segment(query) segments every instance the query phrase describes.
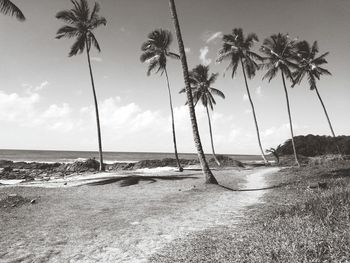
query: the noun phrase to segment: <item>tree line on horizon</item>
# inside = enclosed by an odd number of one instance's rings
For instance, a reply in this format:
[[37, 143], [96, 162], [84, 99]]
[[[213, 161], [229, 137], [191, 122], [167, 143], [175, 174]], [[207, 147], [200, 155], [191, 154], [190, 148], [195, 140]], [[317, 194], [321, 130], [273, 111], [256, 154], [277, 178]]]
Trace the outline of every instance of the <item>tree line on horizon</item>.
[[[293, 87], [307, 77], [310, 89], [315, 91], [324, 111], [333, 137], [336, 137], [325, 106], [316, 85], [322, 75], [332, 75], [329, 71], [322, 66], [328, 62], [325, 58], [329, 53], [318, 55], [319, 51], [317, 40], [312, 45], [306, 41], [299, 41], [281, 33], [274, 34], [264, 40], [260, 48], [261, 55], [253, 50], [254, 44], [260, 41], [255, 33], [251, 33], [245, 36], [241, 28], [234, 28], [230, 34], [222, 35], [222, 47], [218, 52], [217, 63], [228, 61], [227, 70], [231, 70], [232, 79], [240, 67], [243, 75], [247, 94], [251, 107], [260, 151], [264, 162], [268, 163], [262, 146], [256, 112], [249, 88], [248, 79], [252, 79], [258, 70], [266, 70], [263, 79], [271, 80], [280, 74], [285, 95], [291, 136], [292, 147], [296, 165], [300, 166], [295, 145], [289, 97], [286, 81], [290, 81]], [[177, 161], [179, 171], [183, 171], [178, 157], [176, 140], [175, 125], [171, 91], [167, 69], [167, 58], [179, 59], [182, 65], [185, 87], [179, 91], [186, 94], [186, 103], [189, 108], [190, 117], [195, 145], [198, 153], [198, 157], [207, 183], [218, 184], [209, 167], [205, 157], [199, 133], [195, 110], [196, 105], [200, 102], [206, 108], [212, 150], [215, 161], [220, 165], [215, 153], [210, 113], [216, 103], [215, 96], [225, 99], [224, 93], [213, 86], [219, 74], [211, 73], [208, 65], [198, 65], [190, 71], [189, 70], [175, 3], [175, 0], [169, 0], [170, 11], [174, 26], [179, 49], [179, 54], [170, 51], [170, 46], [172, 42], [172, 35], [170, 31], [162, 29], [156, 29], [148, 34], [147, 40], [141, 46], [141, 53], [140, 61], [148, 63], [147, 73], [148, 77], [152, 72], [165, 74], [170, 106], [172, 131], [175, 157]], [[57, 12], [56, 18], [66, 23], [57, 31], [56, 38], [74, 38], [75, 42], [71, 47], [69, 57], [86, 52], [92, 88], [95, 110], [98, 139], [100, 167], [100, 171], [104, 171], [101, 133], [97, 98], [90, 56], [90, 51], [93, 46], [99, 53], [101, 49], [93, 31], [101, 25], [106, 25], [107, 20], [99, 15], [100, 5], [95, 2], [92, 11], [89, 7], [87, 0], [71, 0], [73, 8]], [[6, 15], [14, 16], [21, 21], [25, 21], [25, 16], [18, 7], [9, 0], [0, 0], [0, 11]]]

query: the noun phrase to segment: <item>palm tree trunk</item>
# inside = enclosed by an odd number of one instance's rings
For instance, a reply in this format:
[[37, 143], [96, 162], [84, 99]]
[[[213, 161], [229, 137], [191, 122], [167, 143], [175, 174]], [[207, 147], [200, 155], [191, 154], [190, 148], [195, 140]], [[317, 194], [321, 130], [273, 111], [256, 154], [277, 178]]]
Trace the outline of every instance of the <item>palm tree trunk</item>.
[[281, 71], [282, 78], [283, 82], [284, 88], [286, 99], [288, 112], [290, 128], [292, 139], [292, 143], [294, 155], [297, 166], [300, 167], [299, 160], [298, 162], [297, 155], [294, 141], [294, 137], [293, 130], [292, 121], [290, 109], [288, 93], [286, 86], [285, 79], [283, 71]]
[[169, 99], [170, 109], [171, 111], [172, 127], [173, 140], [175, 155], [179, 171], [182, 172], [183, 170], [180, 163], [177, 150], [176, 136], [175, 129], [174, 116], [172, 100], [171, 92], [170, 87], [168, 75], [167, 70], [165, 67], [165, 72], [167, 84]]
[[258, 141], [259, 146], [261, 151], [261, 154], [265, 164], [268, 164], [268, 162], [265, 156], [262, 146], [260, 136], [259, 129], [256, 116], [254, 105], [252, 100], [251, 97], [247, 81], [246, 74], [244, 66], [242, 59], [239, 60], [241, 60], [241, 64], [245, 81], [246, 89], [251, 106], [254, 119], [256, 130]]
[[[336, 136], [333, 129], [330, 119], [325, 106], [323, 101], [316, 86], [315, 85], [315, 89], [318, 97], [322, 106], [328, 122], [331, 132], [333, 137], [335, 138]], [[339, 147], [337, 143], [335, 143], [337, 149], [339, 154], [342, 155], [342, 152], [341, 152]]]
[[213, 139], [212, 130], [210, 116], [208, 108], [208, 106], [206, 106], [206, 110], [208, 119], [209, 128], [210, 134], [211, 144], [213, 156], [216, 163], [220, 166], [221, 164], [217, 158], [215, 153]]
[[99, 149], [99, 155], [100, 165], [99, 169], [100, 171], [104, 171], [103, 159], [102, 150], [102, 146], [101, 133], [100, 126], [99, 115], [97, 99], [95, 88], [93, 75], [91, 65], [90, 56], [89, 51], [88, 42], [86, 41], [87, 54], [88, 62], [89, 67], [93, 93], [95, 109], [97, 126], [98, 139]]
[[328, 122], [329, 126], [331, 130], [331, 132], [333, 137], [336, 137], [334, 131], [329, 117], [325, 106], [322, 99], [316, 86], [315, 85], [315, 89], [318, 97], [322, 106]]
[[187, 61], [179, 23], [177, 15], [176, 8], [174, 0], [169, 0], [169, 4], [175, 29], [178, 42], [180, 56], [182, 65], [186, 91], [190, 117], [192, 126], [193, 134], [195, 145], [197, 149], [198, 156], [202, 169], [204, 175], [206, 179], [206, 183], [211, 184], [218, 184], [217, 180], [212, 173], [205, 158], [200, 138], [193, 102], [192, 93], [190, 87], [190, 83], [188, 69]]

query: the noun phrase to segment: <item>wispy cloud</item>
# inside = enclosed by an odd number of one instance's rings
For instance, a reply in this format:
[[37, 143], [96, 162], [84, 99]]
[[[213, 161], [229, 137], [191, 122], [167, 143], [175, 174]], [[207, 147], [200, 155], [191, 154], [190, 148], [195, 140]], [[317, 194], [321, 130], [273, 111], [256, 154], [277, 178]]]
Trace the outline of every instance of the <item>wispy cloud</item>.
[[22, 87], [26, 88], [26, 92], [27, 94], [31, 94], [31, 93], [40, 91], [47, 87], [49, 84], [49, 82], [47, 81], [43, 81], [43, 82], [38, 85], [39, 86], [34, 86], [30, 84], [26, 83], [24, 83], [23, 82]]
[[186, 46], [185, 51], [186, 53], [190, 53], [191, 51], [191, 49], [187, 47]]
[[220, 39], [223, 35], [224, 34], [220, 31], [213, 33], [210, 35], [209, 36], [206, 40], [206, 43], [214, 42], [218, 39]]
[[262, 87], [260, 86], [259, 85], [256, 89], [255, 93], [257, 93], [255, 94], [261, 97], [262, 95]]
[[11, 122], [23, 127], [39, 127], [51, 130], [55, 130], [56, 129], [60, 131], [65, 132], [72, 130], [74, 126], [74, 123], [71, 118], [71, 108], [67, 103], [63, 103], [61, 106], [55, 104], [49, 105], [49, 107], [43, 110], [40, 108], [41, 97], [38, 93], [32, 92], [30, 94], [22, 95], [15, 93], [10, 94], [0, 91], [0, 121]]
[[200, 49], [200, 54], [199, 58], [202, 64], [207, 65], [209, 65], [212, 61], [212, 59], [208, 58], [207, 57], [207, 56], [209, 52], [209, 47], [207, 46], [204, 47]]
[[91, 57], [91, 60], [97, 62], [101, 62], [104, 60], [100, 57]]
[[242, 98], [244, 102], [245, 101], [248, 101], [249, 99], [248, 95], [246, 94], [244, 94]]

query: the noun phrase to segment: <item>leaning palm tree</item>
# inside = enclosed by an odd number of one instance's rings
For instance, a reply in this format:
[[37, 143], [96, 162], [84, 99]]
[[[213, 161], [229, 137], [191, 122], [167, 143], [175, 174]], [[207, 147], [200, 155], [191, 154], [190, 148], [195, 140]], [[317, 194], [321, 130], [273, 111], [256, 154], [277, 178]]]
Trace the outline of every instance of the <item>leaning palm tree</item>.
[[190, 85], [190, 81], [187, 62], [182, 36], [176, 9], [175, 2], [174, 0], [169, 0], [170, 9], [173, 21], [178, 42], [180, 57], [182, 66], [187, 98], [189, 109], [190, 116], [192, 127], [194, 140], [196, 148], [197, 148], [198, 156], [202, 169], [206, 179], [206, 183], [214, 184], [218, 183], [216, 179], [212, 173], [209, 167], [204, 154], [200, 138], [196, 117], [193, 101], [191, 89]]
[[170, 86], [167, 69], [167, 58], [171, 58], [180, 59], [179, 55], [169, 51], [172, 40], [172, 36], [170, 31], [161, 29], [157, 29], [152, 32], [148, 35], [148, 40], [142, 44], [141, 49], [143, 52], [140, 58], [142, 63], [147, 62], [149, 63], [147, 73], [148, 77], [153, 70], [157, 73], [165, 74], [168, 92], [169, 100], [171, 115], [172, 129], [174, 149], [176, 159], [179, 171], [182, 172], [183, 170], [180, 163], [177, 150], [176, 138], [174, 116], [172, 100]]
[[94, 7], [91, 12], [86, 0], [71, 0], [74, 7], [72, 9], [61, 11], [56, 14], [56, 18], [61, 20], [68, 24], [60, 28], [57, 32], [56, 38], [60, 39], [64, 37], [69, 38], [76, 38], [76, 39], [70, 50], [69, 57], [80, 54], [86, 49], [88, 63], [92, 87], [96, 117], [98, 138], [100, 166], [100, 171], [104, 170], [102, 150], [102, 146], [100, 125], [97, 98], [95, 88], [90, 57], [90, 50], [93, 45], [99, 52], [101, 51], [100, 46], [95, 36], [92, 31], [102, 25], [106, 25], [106, 19], [98, 15], [100, 8], [99, 4], [95, 3]]
[[25, 19], [25, 17], [21, 10], [14, 4], [9, 0], [0, 0], [0, 12], [6, 15], [14, 16], [20, 21], [24, 21]]
[[[218, 73], [214, 74], [212, 73], [209, 77], [209, 66], [198, 65], [189, 73], [190, 77], [190, 81], [192, 92], [194, 106], [196, 106], [199, 100], [205, 108], [207, 114], [211, 143], [212, 151], [215, 162], [220, 166], [221, 165], [219, 161], [216, 156], [214, 146], [209, 108], [213, 111], [213, 107], [216, 103], [213, 95], [216, 95], [224, 99], [225, 97], [224, 93], [221, 91], [212, 87], [211, 87], [218, 77]], [[181, 93], [187, 92], [183, 88], [180, 92]]]
[[257, 135], [258, 143], [261, 153], [263, 159], [266, 165], [268, 162], [265, 156], [261, 142], [258, 124], [254, 105], [253, 103], [248, 85], [247, 78], [252, 79], [255, 75], [256, 71], [260, 68], [257, 62], [261, 61], [264, 59], [256, 53], [251, 50], [255, 41], [258, 41], [258, 38], [256, 34], [252, 33], [245, 37], [241, 28], [236, 28], [232, 30], [232, 34], [228, 34], [223, 36], [223, 45], [219, 52], [217, 62], [221, 62], [224, 60], [229, 60], [229, 64], [227, 68], [232, 70], [232, 79], [236, 73], [239, 64], [241, 64], [243, 74], [245, 82], [246, 90], [249, 100], [251, 107], [255, 125]]
[[317, 41], [314, 41], [312, 46], [306, 41], [302, 41], [297, 44], [298, 53], [297, 56], [298, 63], [298, 67], [294, 73], [293, 71], [294, 79], [295, 77], [293, 87], [296, 83], [300, 84], [303, 78], [307, 76], [310, 88], [310, 90], [315, 90], [320, 102], [322, 106], [328, 122], [333, 137], [336, 137], [329, 117], [326, 108], [317, 88], [316, 84], [316, 80], [319, 80], [322, 75], [332, 75], [329, 71], [321, 66], [327, 63], [325, 58], [329, 53], [328, 51], [320, 56], [316, 57], [316, 55], [319, 51]]
[[284, 89], [287, 105], [292, 142], [293, 150], [296, 164], [300, 166], [297, 156], [294, 140], [292, 121], [290, 109], [289, 99], [288, 92], [286, 86], [286, 82], [285, 78], [293, 80], [291, 69], [296, 67], [296, 65], [293, 61], [296, 51], [296, 42], [290, 39], [288, 35], [283, 34], [279, 33], [280, 34], [275, 34], [264, 40], [261, 50], [266, 56], [264, 63], [264, 67], [268, 70], [264, 76], [263, 79], [267, 78], [269, 82], [274, 78], [280, 70]]

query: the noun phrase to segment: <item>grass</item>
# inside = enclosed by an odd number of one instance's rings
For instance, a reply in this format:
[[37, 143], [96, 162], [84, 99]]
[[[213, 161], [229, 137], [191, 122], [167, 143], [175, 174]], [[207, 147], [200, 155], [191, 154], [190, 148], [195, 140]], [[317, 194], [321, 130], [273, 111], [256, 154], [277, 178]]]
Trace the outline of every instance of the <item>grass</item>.
[[[282, 180], [290, 183], [287, 189], [280, 189], [269, 194], [266, 198], [267, 205], [259, 215], [260, 219], [245, 239], [237, 244], [240, 248], [239, 253], [243, 261], [248, 262], [268, 261], [273, 262], [350, 262], [350, 191], [349, 186], [350, 178], [349, 174], [350, 168], [349, 163], [343, 162], [305, 167], [301, 169], [287, 169], [282, 171], [279, 178], [273, 180]], [[309, 189], [308, 186], [319, 182], [327, 182], [327, 189]], [[253, 258], [258, 260], [251, 260]]]
[[[299, 262], [350, 262], [350, 162], [340, 161], [320, 165], [284, 169], [270, 178], [270, 184], [282, 184], [283, 187], [270, 190], [264, 197], [265, 203], [254, 207], [247, 213], [245, 218], [250, 218], [240, 227], [225, 227], [205, 230], [190, 237], [187, 241], [182, 240], [172, 245], [178, 248], [176, 253], [171, 252], [169, 247], [150, 258], [151, 262]], [[326, 182], [326, 189], [316, 188], [310, 189], [308, 186]]]

